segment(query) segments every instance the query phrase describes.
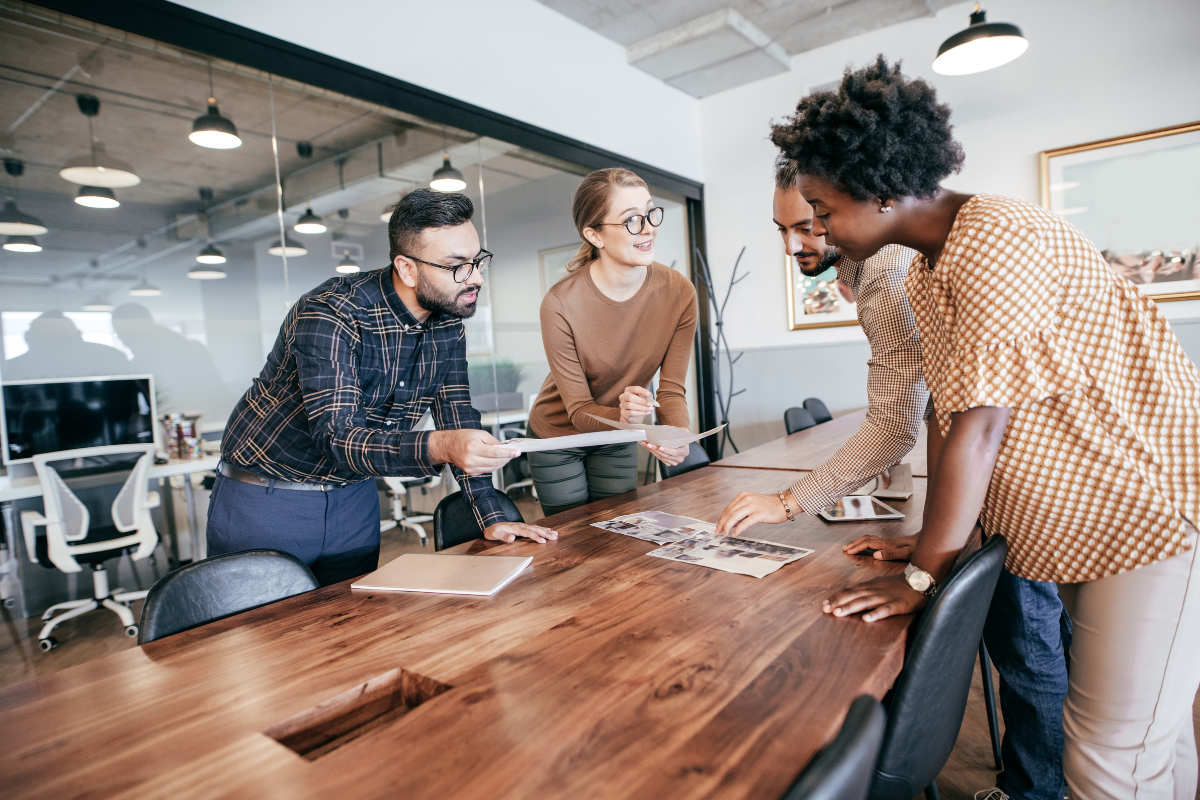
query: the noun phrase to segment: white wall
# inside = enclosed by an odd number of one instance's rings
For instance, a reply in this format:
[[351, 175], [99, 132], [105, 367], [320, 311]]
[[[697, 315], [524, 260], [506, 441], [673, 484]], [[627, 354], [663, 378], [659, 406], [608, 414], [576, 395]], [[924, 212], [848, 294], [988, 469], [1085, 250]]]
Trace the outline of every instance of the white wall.
[[[788, 332], [781, 243], [771, 222], [772, 164], [776, 151], [767, 138], [770, 120], [788, 116], [809, 87], [838, 78], [847, 64], [860, 68], [880, 52], [891, 60], [903, 59], [905, 73], [929, 80], [952, 109], [956, 136], [967, 151], [964, 170], [946, 183], [955, 190], [1002, 194], [1039, 202], [1037, 152], [1200, 119], [1200, 49], [1195, 46], [1200, 26], [1200, 4], [1193, 0], [1147, 0], [1135, 4], [1119, 0], [998, 0], [988, 5], [989, 20], [1018, 23], [1030, 42], [1030, 49], [1014, 63], [974, 76], [950, 77], [934, 74], [930, 65], [941, 41], [965, 26], [971, 3], [954, 6], [933, 18], [911, 21], [795, 56], [791, 72], [700, 100], [708, 245], [715, 280], [727, 276], [740, 247], [748, 246], [743, 263], [753, 275], [736, 289], [727, 314], [727, 334], [733, 347], [777, 347], [863, 338], [856, 328]], [[1177, 319], [1200, 317], [1200, 302], [1163, 304], [1164, 312]]]
[[533, 0], [343, 0], [335, 5], [299, 0], [180, 0], [182, 5], [635, 159], [699, 181], [701, 176], [698, 101], [627, 64], [624, 48]]

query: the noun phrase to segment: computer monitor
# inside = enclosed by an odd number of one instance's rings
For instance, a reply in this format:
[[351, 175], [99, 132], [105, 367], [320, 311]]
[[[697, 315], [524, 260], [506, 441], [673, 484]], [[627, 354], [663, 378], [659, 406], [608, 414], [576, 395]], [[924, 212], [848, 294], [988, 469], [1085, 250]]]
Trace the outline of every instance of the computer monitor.
[[150, 374], [62, 379], [5, 381], [0, 386], [4, 413], [0, 414], [0, 439], [5, 464], [28, 463], [37, 454], [109, 445], [156, 443], [156, 412], [152, 378]]

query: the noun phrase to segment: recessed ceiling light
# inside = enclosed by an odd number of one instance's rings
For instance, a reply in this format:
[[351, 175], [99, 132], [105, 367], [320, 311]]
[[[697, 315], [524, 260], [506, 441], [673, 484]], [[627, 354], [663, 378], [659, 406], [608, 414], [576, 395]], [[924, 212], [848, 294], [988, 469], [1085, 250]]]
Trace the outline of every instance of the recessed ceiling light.
[[932, 65], [934, 72], [945, 75], [961, 75], [972, 74], [992, 69], [1015, 60], [1027, 50], [1029, 44], [1018, 27], [1008, 23], [987, 23], [985, 12], [977, 2], [970, 17], [969, 27], [944, 40]]
[[161, 289], [148, 282], [149, 281], [144, 277], [128, 291], [129, 296], [141, 297], [158, 296], [164, 294]]
[[200, 252], [196, 258], [196, 262], [204, 264], [221, 264], [226, 263], [226, 258], [220, 249], [210, 242]]
[[298, 220], [294, 226], [294, 230], [299, 233], [306, 234], [317, 234], [326, 232], [327, 228], [322, 222], [321, 217], [315, 215], [310, 206]]
[[268, 254], [279, 256], [298, 257], [307, 255], [308, 251], [304, 246], [287, 237], [286, 242], [286, 247], [282, 245], [280, 240], [275, 240], [268, 250]]
[[452, 166], [447, 151], [444, 155], [443, 165], [433, 173], [433, 178], [429, 187], [442, 192], [457, 192], [463, 190], [466, 185], [461, 172]]
[[105, 209], [118, 208], [120, 204], [112, 190], [106, 187], [90, 186], [82, 186], [75, 200], [77, 204], [92, 208]]
[[32, 253], [40, 252], [43, 249], [34, 237], [25, 235], [10, 235], [4, 243], [3, 249], [11, 252]]

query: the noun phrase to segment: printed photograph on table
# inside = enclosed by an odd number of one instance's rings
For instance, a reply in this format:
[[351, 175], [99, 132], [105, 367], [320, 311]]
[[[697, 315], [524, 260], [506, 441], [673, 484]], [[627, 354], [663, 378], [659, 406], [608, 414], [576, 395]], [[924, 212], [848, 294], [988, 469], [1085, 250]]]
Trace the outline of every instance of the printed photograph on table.
[[856, 299], [850, 287], [838, 280], [836, 269], [832, 267], [815, 277], [803, 275], [791, 254], [784, 256], [784, 265], [787, 287], [788, 313], [788, 330], [797, 330], [830, 327], [855, 326], [859, 324], [855, 305]]
[[1100, 249], [1113, 270], [1159, 302], [1200, 299], [1200, 182], [1194, 179], [1200, 172], [1200, 121], [1187, 124], [1041, 152], [1041, 204], [1071, 222]]

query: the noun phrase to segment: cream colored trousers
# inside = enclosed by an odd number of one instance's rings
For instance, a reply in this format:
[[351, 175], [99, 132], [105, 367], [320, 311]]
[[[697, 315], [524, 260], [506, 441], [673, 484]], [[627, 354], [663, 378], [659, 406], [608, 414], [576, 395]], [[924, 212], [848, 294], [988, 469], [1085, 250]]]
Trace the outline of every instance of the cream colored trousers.
[[[1197, 753], [1191, 712], [1200, 682], [1200, 572], [1193, 570], [1196, 547], [1190, 551], [1126, 573], [1060, 589], [1074, 622], [1068, 695], [1064, 708], [1064, 770], [1072, 798], [1079, 800], [1195, 800], [1197, 787]], [[1197, 530], [1187, 522], [1188, 534], [1196, 545]]]

